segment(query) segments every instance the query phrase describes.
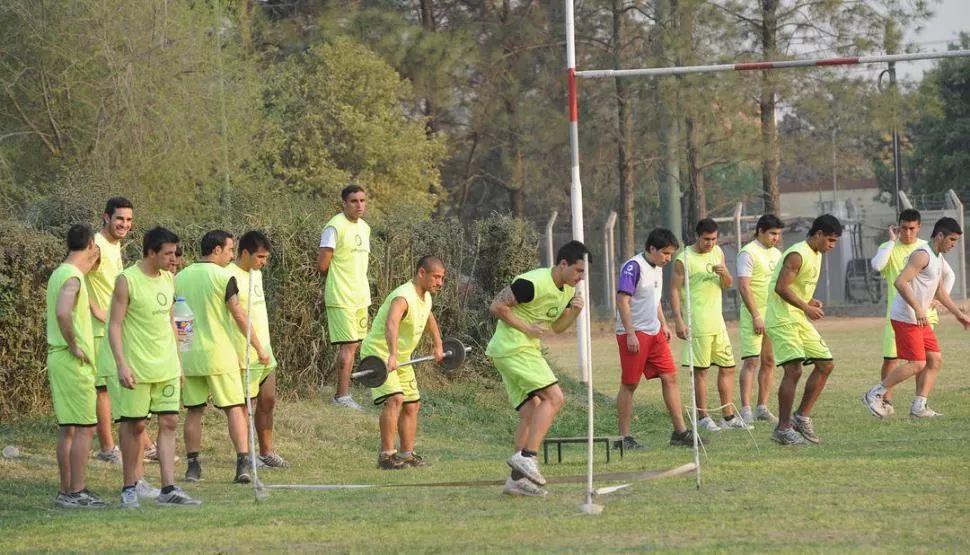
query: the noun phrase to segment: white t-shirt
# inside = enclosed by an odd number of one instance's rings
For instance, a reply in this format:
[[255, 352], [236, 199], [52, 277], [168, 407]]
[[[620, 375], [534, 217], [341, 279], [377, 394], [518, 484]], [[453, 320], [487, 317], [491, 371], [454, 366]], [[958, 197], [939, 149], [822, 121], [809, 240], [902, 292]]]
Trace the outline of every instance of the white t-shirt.
[[737, 268], [737, 278], [746, 277], [752, 277], [754, 265], [754, 260], [749, 252], [743, 250], [738, 253], [736, 264]]
[[[655, 336], [660, 330], [660, 323], [658, 311], [663, 285], [663, 273], [662, 268], [648, 263], [642, 254], [638, 254], [624, 263], [620, 272], [620, 276], [617, 286], [617, 292], [629, 295], [631, 299], [631, 310], [634, 329]], [[616, 334], [624, 334], [628, 333], [617, 310], [616, 317]]]
[[[928, 254], [929, 258], [927, 265], [909, 282], [916, 301], [924, 313], [929, 307], [942, 280], [942, 254], [934, 253], [930, 244], [924, 244], [913, 251], [907, 261], [917, 253], [924, 252]], [[902, 295], [896, 294], [890, 312], [890, 319], [913, 324], [917, 324], [915, 310], [904, 300]]]
[[323, 231], [321, 238], [320, 244], [320, 248], [328, 248], [335, 249], [337, 241], [337, 233], [336, 229], [332, 226], [327, 226]]

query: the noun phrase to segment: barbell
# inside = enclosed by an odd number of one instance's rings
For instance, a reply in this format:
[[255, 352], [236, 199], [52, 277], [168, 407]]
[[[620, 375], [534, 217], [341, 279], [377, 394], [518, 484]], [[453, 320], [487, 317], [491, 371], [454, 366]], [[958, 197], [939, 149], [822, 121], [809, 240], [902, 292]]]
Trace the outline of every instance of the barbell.
[[[380, 357], [371, 355], [363, 358], [358, 365], [358, 371], [352, 373], [351, 377], [367, 387], [373, 388], [380, 387], [386, 381], [388, 374], [386, 361]], [[444, 357], [438, 364], [439, 368], [446, 371], [454, 370], [462, 365], [467, 354], [471, 351], [471, 347], [466, 347], [458, 338], [445, 338], [442, 342]], [[433, 361], [435, 356], [424, 356], [397, 364], [397, 368], [424, 362]]]

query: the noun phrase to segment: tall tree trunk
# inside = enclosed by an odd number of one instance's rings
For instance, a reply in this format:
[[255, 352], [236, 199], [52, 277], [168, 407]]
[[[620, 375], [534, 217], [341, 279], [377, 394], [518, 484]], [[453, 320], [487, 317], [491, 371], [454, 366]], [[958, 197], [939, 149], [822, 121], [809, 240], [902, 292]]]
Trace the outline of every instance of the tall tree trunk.
[[[780, 157], [776, 116], [776, 108], [777, 92], [768, 70], [762, 73], [763, 80], [759, 102], [763, 151], [762, 174], [764, 209], [765, 213], [780, 214], [781, 209], [778, 176]], [[762, 0], [762, 45], [764, 60], [769, 61], [774, 60], [777, 52], [777, 40], [778, 24], [777, 13], [780, 0]]]
[[[426, 134], [430, 136], [436, 133], [439, 128], [439, 111], [431, 96], [424, 97], [424, 113], [428, 120], [426, 124]], [[436, 23], [434, 19], [432, 0], [420, 0], [420, 6], [421, 24], [422, 28], [425, 32], [432, 33], [436, 32]]]
[[[680, 142], [678, 88], [680, 83], [670, 79], [663, 79], [658, 82], [658, 98], [662, 111], [659, 117], [660, 123], [660, 137], [662, 160], [660, 174], [661, 208], [664, 215], [664, 226], [670, 230], [681, 239], [685, 238], [682, 218], [680, 178], [680, 163], [678, 153]], [[676, 36], [678, 0], [658, 0], [656, 4], [657, 21], [667, 28], [657, 43], [661, 45], [660, 58], [664, 60], [677, 59]]]
[[[627, 81], [618, 77], [615, 81], [618, 127], [618, 170], [620, 190], [620, 210], [619, 214], [620, 240], [620, 254], [625, 259], [631, 258], [636, 251], [634, 227], [635, 220], [634, 207], [635, 192], [634, 187], [632, 154], [632, 113]], [[623, 0], [613, 0], [613, 60], [615, 69], [622, 69], [622, 55], [625, 39]]]
[[506, 98], [505, 105], [509, 123], [507, 146], [511, 167], [507, 189], [509, 194], [510, 206], [514, 215], [521, 218], [525, 216], [524, 201], [524, 155], [522, 151], [520, 123], [519, 123], [516, 99]]
[[686, 123], [687, 164], [690, 182], [690, 210], [689, 221], [696, 222], [707, 217], [706, 188], [703, 172], [699, 165], [697, 143], [697, 126], [693, 117], [687, 116]]

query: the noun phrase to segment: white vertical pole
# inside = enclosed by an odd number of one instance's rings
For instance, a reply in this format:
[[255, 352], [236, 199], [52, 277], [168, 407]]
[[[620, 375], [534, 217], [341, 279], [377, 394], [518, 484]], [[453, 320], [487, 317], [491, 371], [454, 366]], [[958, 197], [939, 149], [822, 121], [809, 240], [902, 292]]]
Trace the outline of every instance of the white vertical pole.
[[693, 347], [692, 308], [691, 302], [689, 260], [691, 247], [689, 245], [684, 248], [684, 258], [683, 262], [687, 328], [687, 342], [689, 375], [691, 391], [692, 417], [693, 421], [692, 426], [693, 445], [695, 469], [695, 485], [698, 490], [701, 484], [701, 479], [699, 459], [698, 414], [694, 375], [695, 373]]
[[[743, 202], [737, 202], [734, 214], [734, 219], [737, 251], [735, 261], [740, 254], [743, 244], [742, 236], [741, 221], [743, 210]], [[742, 303], [740, 300], [740, 290], [737, 288], [737, 297], [734, 297], [739, 300], [738, 304], [738, 316], [740, 319], [740, 307]]]
[[966, 274], [966, 261], [965, 238], [966, 233], [965, 224], [964, 206], [953, 189], [949, 189], [947, 194], [956, 211], [956, 219], [964, 233], [960, 237], [958, 251], [958, 261], [959, 266], [958, 273], [959, 284], [962, 297], [964, 301], [968, 298]]
[[551, 215], [546, 225], [545, 231], [546, 251], [546, 256], [547, 266], [551, 267], [555, 265], [555, 256], [553, 236], [553, 227], [558, 215], [558, 211], [554, 210]]
[[604, 229], [604, 257], [603, 261], [604, 273], [604, 285], [605, 301], [611, 315], [615, 313], [616, 308], [615, 301], [615, 270], [614, 237], [614, 229], [617, 219], [617, 212], [611, 211], [605, 224]]
[[[584, 242], [583, 209], [582, 188], [580, 179], [578, 129], [578, 106], [576, 86], [576, 68], [575, 45], [574, 12], [573, 0], [565, 0], [565, 18], [569, 127], [571, 174], [571, 202], [573, 239]], [[588, 430], [587, 453], [587, 481], [584, 507], [592, 511], [593, 485], [592, 481], [593, 444], [592, 440], [594, 415], [590, 351], [590, 302], [588, 279], [580, 284], [587, 304], [577, 320], [578, 354], [581, 381], [587, 384], [587, 424]], [[588, 256], [586, 262], [587, 272], [589, 268]]]

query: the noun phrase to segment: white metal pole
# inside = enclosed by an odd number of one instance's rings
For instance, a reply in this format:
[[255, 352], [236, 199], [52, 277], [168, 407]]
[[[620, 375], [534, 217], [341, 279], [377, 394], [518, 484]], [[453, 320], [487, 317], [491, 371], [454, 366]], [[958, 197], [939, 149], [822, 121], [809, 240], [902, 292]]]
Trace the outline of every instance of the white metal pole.
[[698, 490], [701, 484], [699, 457], [699, 439], [698, 410], [696, 398], [696, 388], [694, 379], [695, 369], [694, 368], [692, 314], [690, 288], [689, 255], [690, 245], [684, 247], [684, 261], [683, 259], [687, 328], [687, 339], [688, 361], [691, 389], [691, 399], [693, 426], [692, 432], [695, 469], [695, 485]]
[[555, 257], [553, 235], [553, 227], [558, 215], [558, 211], [554, 210], [551, 215], [546, 225], [545, 231], [546, 251], [546, 256], [547, 266], [551, 267], [555, 265]]
[[614, 273], [615, 268], [613, 232], [617, 219], [617, 212], [611, 211], [608, 217], [603, 230], [604, 250], [603, 262], [604, 274], [604, 298], [612, 316], [615, 312], [616, 308], [615, 303], [615, 296]]
[[725, 64], [656, 68], [589, 70], [576, 72], [577, 76], [588, 78], [609, 78], [639, 76], [657, 76], [736, 71], [757, 71], [794, 68], [835, 66], [922, 60], [965, 57], [970, 56], [970, 50], [953, 50], [951, 51], [888, 55], [881, 55], [854, 57], [757, 62], [749, 63]]
[[966, 261], [965, 238], [966, 233], [965, 224], [964, 205], [953, 189], [948, 189], [947, 194], [956, 211], [956, 219], [964, 232], [960, 237], [958, 251], [958, 263], [959, 267], [958, 274], [960, 289], [962, 298], [965, 302], [968, 298], [966, 274]]

